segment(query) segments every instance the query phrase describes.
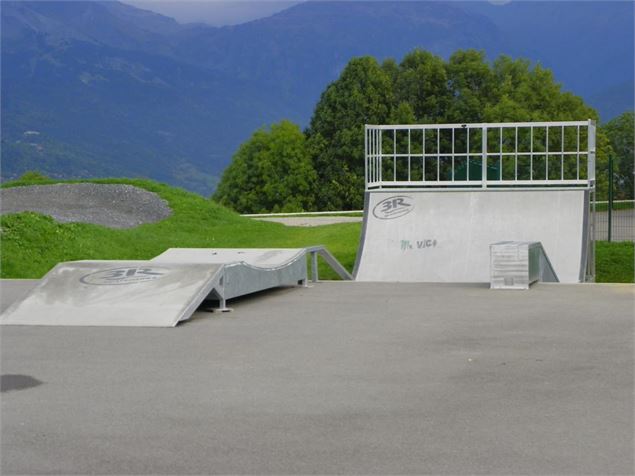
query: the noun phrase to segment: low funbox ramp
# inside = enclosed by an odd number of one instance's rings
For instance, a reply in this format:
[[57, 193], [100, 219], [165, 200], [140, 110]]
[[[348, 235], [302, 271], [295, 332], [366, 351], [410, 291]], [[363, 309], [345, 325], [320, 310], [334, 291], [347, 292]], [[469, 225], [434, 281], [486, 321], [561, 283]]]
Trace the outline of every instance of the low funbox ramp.
[[0, 325], [115, 326], [137, 326], [170, 327], [189, 318], [204, 300], [217, 301], [221, 310], [225, 310], [225, 303], [228, 299], [279, 286], [305, 284], [307, 277], [306, 249], [261, 249], [257, 250], [215, 249], [171, 249], [150, 261], [80, 261], [61, 263], [54, 267], [25, 298], [9, 307], [0, 317]]

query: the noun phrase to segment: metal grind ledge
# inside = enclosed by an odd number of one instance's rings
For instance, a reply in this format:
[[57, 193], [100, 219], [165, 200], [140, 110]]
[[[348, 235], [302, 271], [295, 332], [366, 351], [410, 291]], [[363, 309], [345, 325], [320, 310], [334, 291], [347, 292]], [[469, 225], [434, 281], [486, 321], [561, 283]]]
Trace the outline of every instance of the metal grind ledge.
[[307, 281], [307, 253], [324, 255], [338, 273], [348, 273], [322, 246], [310, 248], [290, 249], [170, 249], [149, 261], [80, 261], [61, 263], [54, 267], [27, 296], [10, 307], [0, 317], [0, 324], [7, 325], [172, 327], [181, 321], [189, 319], [195, 310], [206, 300], [218, 301], [218, 310], [226, 310], [226, 300], [279, 286], [305, 285]]
[[559, 282], [558, 278], [541, 243], [536, 242], [504, 241], [490, 244], [490, 289], [529, 289], [530, 285], [537, 281], [546, 282]]

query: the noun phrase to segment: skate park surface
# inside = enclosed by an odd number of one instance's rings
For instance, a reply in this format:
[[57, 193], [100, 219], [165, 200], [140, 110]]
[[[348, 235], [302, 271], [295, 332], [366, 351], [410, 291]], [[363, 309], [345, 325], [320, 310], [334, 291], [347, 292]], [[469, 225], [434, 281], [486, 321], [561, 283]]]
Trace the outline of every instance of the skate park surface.
[[[66, 327], [11, 326], [2, 328], [2, 474], [87, 474], [273, 474], [371, 474], [633, 474], [633, 460], [633, 285], [536, 284], [528, 291], [493, 291], [481, 284], [321, 282], [308, 287], [283, 288], [233, 301], [233, 313], [196, 312], [192, 319], [174, 328]], [[2, 281], [2, 309], [25, 295], [38, 281]], [[8, 383], [26, 382], [22, 389], [8, 389]]]

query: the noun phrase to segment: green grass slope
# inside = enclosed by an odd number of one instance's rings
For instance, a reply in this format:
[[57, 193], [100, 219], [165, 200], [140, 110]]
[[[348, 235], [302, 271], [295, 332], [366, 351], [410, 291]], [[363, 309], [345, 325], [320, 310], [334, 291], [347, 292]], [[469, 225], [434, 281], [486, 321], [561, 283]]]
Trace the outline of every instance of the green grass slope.
[[[95, 183], [123, 183], [137, 186], [156, 193], [169, 202], [173, 212], [170, 217], [159, 222], [122, 230], [81, 223], [58, 224], [49, 217], [29, 212], [0, 216], [0, 278], [40, 278], [58, 262], [85, 259], [149, 259], [172, 247], [235, 247], [239, 248], [262, 247], [300, 247], [323, 244], [336, 256], [345, 267], [352, 271], [359, 242], [361, 223], [350, 223], [313, 227], [287, 227], [281, 224], [259, 221], [243, 217], [196, 194], [147, 180], [125, 179], [98, 179], [89, 181]], [[634, 246], [632, 242], [618, 243], [598, 242], [596, 250], [596, 273], [598, 282], [634, 282]], [[7, 183], [4, 187], [60, 182], [32, 175], [24, 180]], [[324, 263], [320, 263], [320, 276], [326, 279], [336, 279], [336, 275]]]
[[[281, 224], [258, 221], [245, 218], [198, 195], [179, 189], [147, 180], [111, 179], [89, 180], [93, 183], [123, 183], [137, 186], [156, 193], [168, 202], [173, 211], [171, 216], [159, 222], [122, 230], [82, 223], [58, 224], [49, 217], [27, 212], [0, 216], [1, 235], [0, 262], [0, 278], [40, 278], [58, 262], [85, 259], [149, 259], [172, 247], [235, 247], [239, 248], [260, 247], [272, 247], [291, 248], [323, 244], [351, 271], [353, 267], [360, 234], [360, 223], [331, 225], [311, 228], [287, 227]], [[14, 181], [4, 186], [13, 186], [52, 183], [60, 182], [44, 179]], [[326, 279], [335, 279], [337, 275], [320, 262], [320, 276]]]
[[635, 269], [635, 243], [631, 242], [610, 242], [602, 241], [596, 243], [596, 282], [630, 283], [634, 283]]

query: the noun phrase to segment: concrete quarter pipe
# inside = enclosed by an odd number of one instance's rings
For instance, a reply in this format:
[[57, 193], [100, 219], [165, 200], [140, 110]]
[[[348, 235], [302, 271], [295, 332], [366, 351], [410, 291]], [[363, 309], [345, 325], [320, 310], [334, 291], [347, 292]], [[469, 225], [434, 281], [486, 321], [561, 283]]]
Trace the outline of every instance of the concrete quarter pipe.
[[595, 126], [592, 120], [575, 122], [385, 126], [366, 126], [366, 186], [363, 230], [354, 273], [358, 281], [427, 282], [489, 282], [490, 244], [502, 241], [541, 242], [561, 283], [574, 283], [593, 279], [593, 218], [589, 207], [591, 196], [594, 192]]
[[[561, 281], [570, 283], [583, 281], [586, 265], [588, 192], [583, 190], [557, 191], [506, 190], [474, 191], [451, 190], [439, 192], [419, 191], [405, 191], [401, 193], [377, 191], [367, 192], [363, 229], [355, 279], [362, 281], [480, 282], [489, 282], [489, 245], [498, 241], [541, 241]], [[385, 204], [392, 203], [389, 210]]]

